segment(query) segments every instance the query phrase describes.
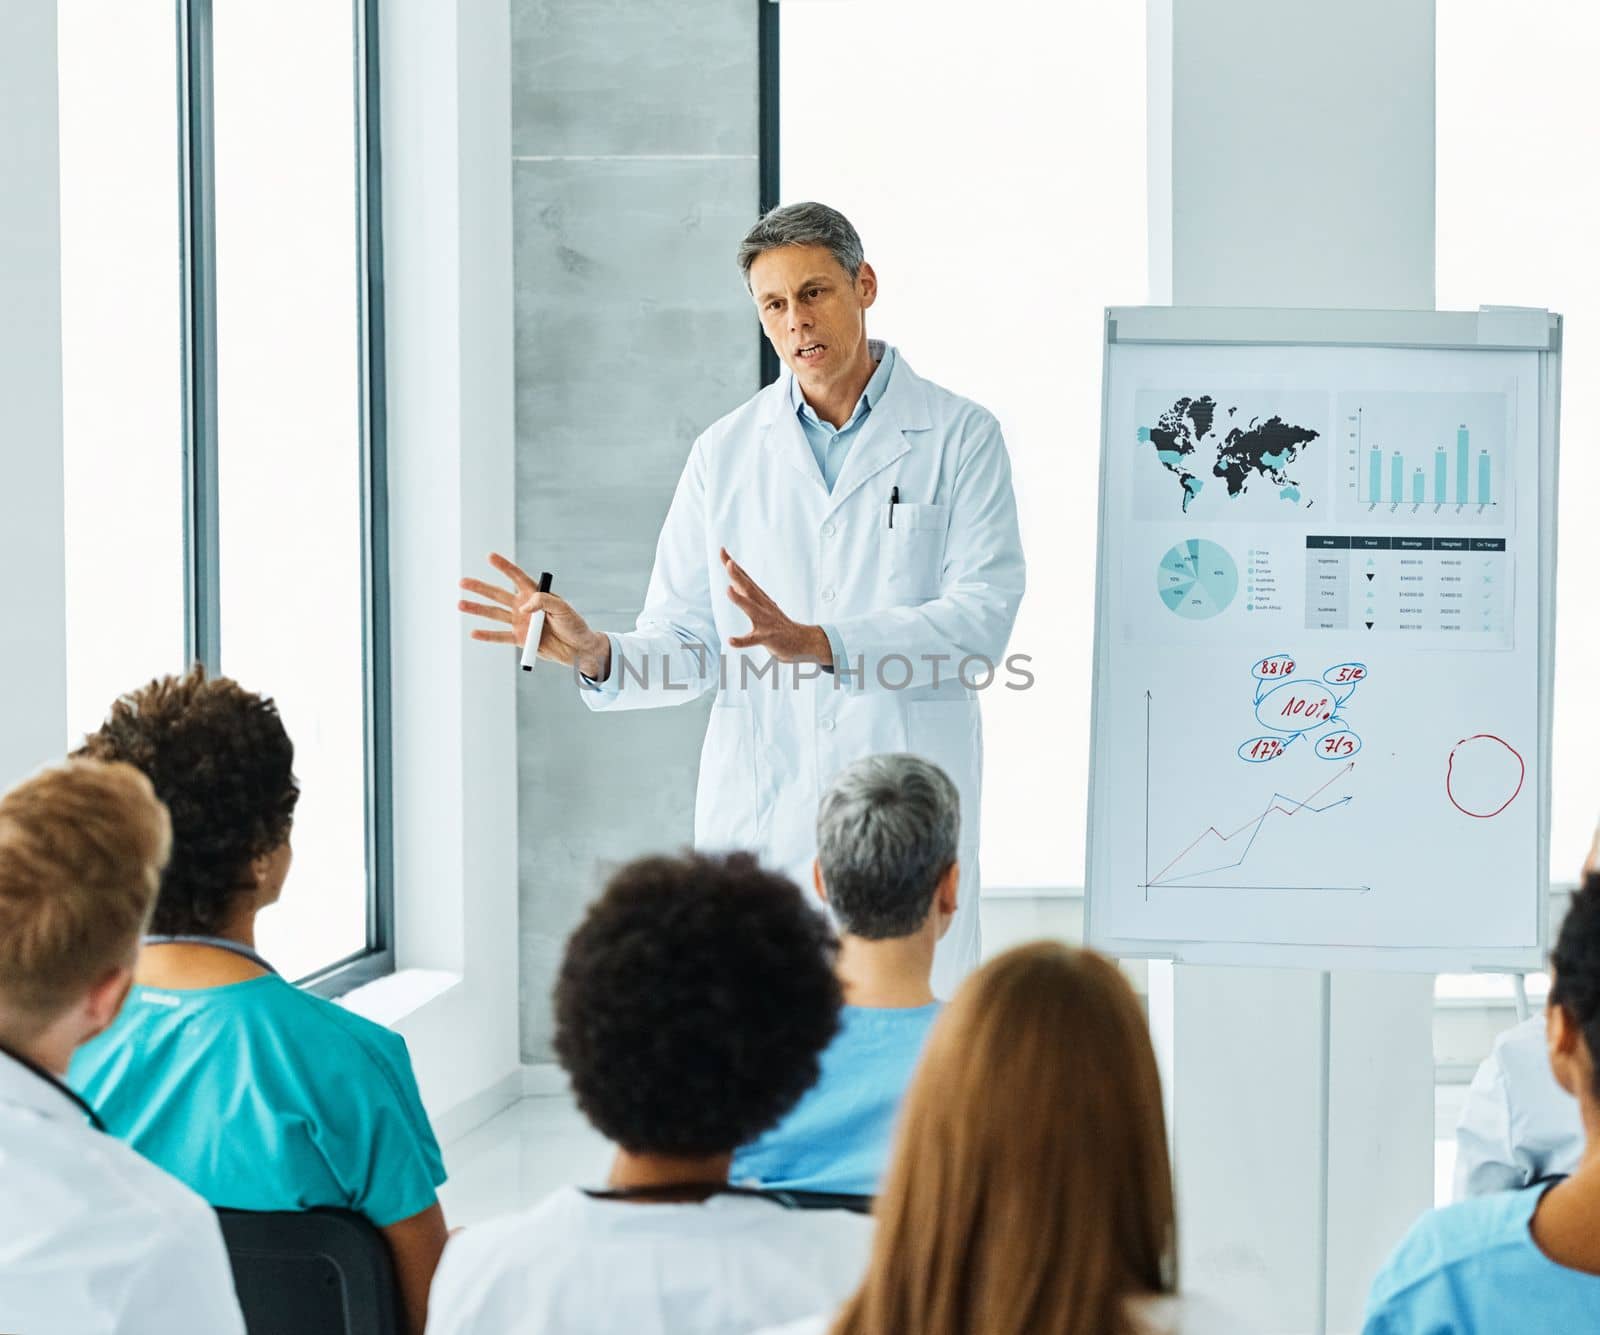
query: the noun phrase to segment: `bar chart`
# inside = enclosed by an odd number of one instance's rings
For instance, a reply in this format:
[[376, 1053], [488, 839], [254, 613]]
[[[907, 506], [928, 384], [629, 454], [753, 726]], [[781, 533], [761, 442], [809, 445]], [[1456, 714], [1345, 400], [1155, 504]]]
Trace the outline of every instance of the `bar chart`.
[[[1367, 484], [1359, 500], [1366, 505], [1389, 504], [1483, 506], [1495, 504], [1492, 486], [1492, 463], [1488, 450], [1473, 451], [1468, 427], [1457, 427], [1453, 462], [1442, 445], [1434, 449], [1431, 485], [1423, 467], [1416, 465], [1400, 450], [1391, 451], [1386, 458], [1381, 444], [1360, 444], [1368, 459]], [[1356, 428], [1358, 441], [1362, 434], [1359, 413]], [[1389, 479], [1387, 487], [1383, 484], [1386, 465]], [[1476, 481], [1469, 487], [1469, 477]]]
[[1343, 487], [1341, 493], [1346, 513], [1380, 521], [1386, 517], [1497, 520], [1506, 506], [1504, 457], [1507, 410], [1506, 395], [1477, 393], [1451, 394], [1377, 393], [1344, 398], [1339, 407]]

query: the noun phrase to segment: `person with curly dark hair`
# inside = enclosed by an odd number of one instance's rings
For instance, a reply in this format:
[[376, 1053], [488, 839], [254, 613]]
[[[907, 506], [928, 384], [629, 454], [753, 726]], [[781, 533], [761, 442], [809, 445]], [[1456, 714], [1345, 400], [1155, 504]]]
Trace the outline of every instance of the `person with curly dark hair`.
[[254, 913], [276, 899], [289, 869], [291, 828], [299, 791], [293, 772], [294, 749], [272, 700], [249, 693], [229, 678], [208, 678], [200, 666], [183, 676], [160, 678], [116, 701], [102, 726], [87, 738], [77, 754], [133, 764], [147, 775], [171, 813], [177, 847], [181, 850], [165, 873], [150, 930], [155, 935], [246, 935], [252, 933]]
[[1538, 1182], [1522, 1189], [1475, 1197], [1425, 1214], [1402, 1241], [1372, 1285], [1364, 1330], [1369, 1335], [1428, 1330], [1466, 1332], [1595, 1330], [1600, 1312], [1600, 876], [1590, 874], [1573, 897], [1550, 960], [1552, 979], [1546, 1013], [1547, 1057], [1557, 1083], [1577, 1100], [1587, 1143], [1572, 1175]]
[[568, 943], [555, 990], [555, 1048], [582, 1112], [617, 1147], [606, 1190], [562, 1189], [529, 1212], [465, 1230], [450, 1243], [435, 1283], [429, 1335], [500, 1335], [512, 1331], [633, 1332], [736, 1335], [837, 1302], [859, 1279], [870, 1243], [871, 1221], [843, 1211], [790, 1209], [782, 1201], [727, 1185], [732, 1151], [781, 1119], [817, 1076], [819, 1055], [835, 1033], [841, 999], [830, 929], [787, 878], [762, 869], [752, 855], [644, 858], [619, 869]]
[[181, 677], [163, 677], [121, 697], [77, 754], [131, 765], [144, 773], [172, 816], [173, 844], [129, 1000], [113, 1026], [79, 1050], [70, 1069], [71, 1084], [98, 1110], [108, 1129], [216, 1206], [259, 1211], [338, 1207], [361, 1213], [382, 1231], [393, 1255], [410, 1330], [423, 1331], [429, 1286], [447, 1235], [436, 1191], [445, 1177], [402, 1037], [285, 981], [255, 951], [255, 915], [280, 897], [291, 865], [290, 831], [299, 790], [293, 774], [294, 749], [272, 700], [197, 667]]

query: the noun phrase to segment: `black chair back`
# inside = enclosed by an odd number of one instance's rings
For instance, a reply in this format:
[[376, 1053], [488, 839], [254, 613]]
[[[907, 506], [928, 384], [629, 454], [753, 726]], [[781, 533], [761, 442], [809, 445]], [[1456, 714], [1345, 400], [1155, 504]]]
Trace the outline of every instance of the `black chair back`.
[[398, 1335], [399, 1303], [391, 1255], [379, 1231], [366, 1218], [343, 1210], [321, 1209], [304, 1212], [258, 1212], [218, 1209], [219, 1218], [248, 1335]]

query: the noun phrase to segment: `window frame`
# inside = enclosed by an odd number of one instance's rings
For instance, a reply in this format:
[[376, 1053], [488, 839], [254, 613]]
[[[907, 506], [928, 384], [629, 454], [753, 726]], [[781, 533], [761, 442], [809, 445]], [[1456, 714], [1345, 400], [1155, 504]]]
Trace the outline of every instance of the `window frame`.
[[[395, 970], [392, 721], [387, 443], [379, 79], [378, 0], [350, 0], [355, 24], [356, 135], [360, 437], [366, 880], [366, 946], [294, 981], [310, 992], [330, 999]], [[213, 51], [213, 0], [176, 0], [178, 19], [182, 324], [185, 622], [185, 660], [216, 668], [222, 660], [217, 397], [217, 343]]]
[[[777, 0], [755, 0], [758, 11], [758, 212], [763, 216], [780, 204], [781, 175], [780, 170], [780, 8]], [[760, 356], [760, 388], [776, 382], [782, 369], [775, 349], [762, 331], [758, 329]]]

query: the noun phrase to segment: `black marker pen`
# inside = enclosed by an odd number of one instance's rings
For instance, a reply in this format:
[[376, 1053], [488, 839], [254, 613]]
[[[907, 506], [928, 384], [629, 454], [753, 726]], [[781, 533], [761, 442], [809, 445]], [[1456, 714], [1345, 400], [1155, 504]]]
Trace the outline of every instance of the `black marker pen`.
[[[522, 654], [521, 665], [523, 671], [531, 673], [538, 658], [538, 648], [546, 615], [544, 609], [539, 609], [531, 618]], [[550, 591], [553, 577], [549, 571], [541, 572], [538, 588], [539, 593], [546, 593]]]

